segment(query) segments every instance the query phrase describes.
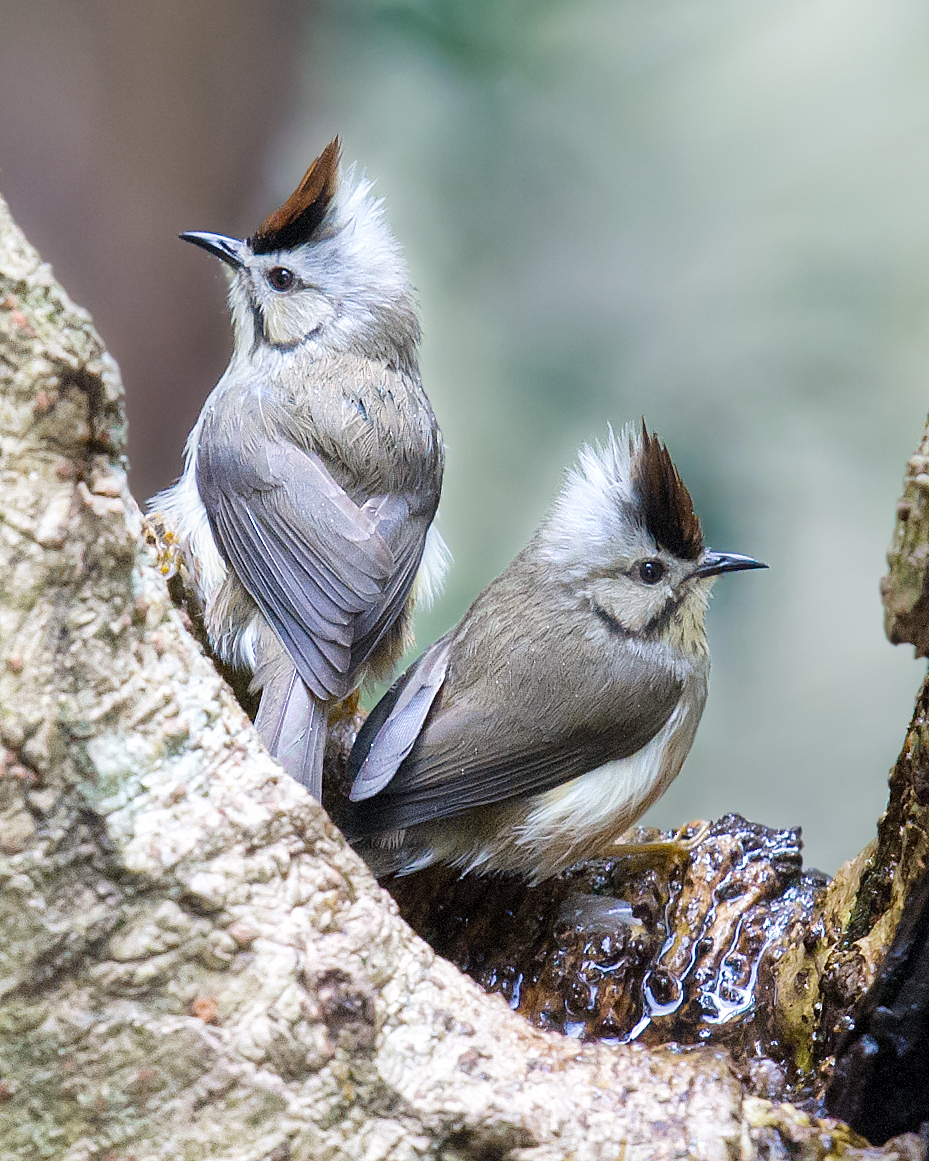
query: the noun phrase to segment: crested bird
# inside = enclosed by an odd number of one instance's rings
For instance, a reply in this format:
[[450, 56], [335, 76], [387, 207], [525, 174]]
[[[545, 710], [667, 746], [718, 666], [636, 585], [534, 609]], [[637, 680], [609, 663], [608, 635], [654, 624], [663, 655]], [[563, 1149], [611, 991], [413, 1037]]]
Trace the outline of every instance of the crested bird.
[[708, 550], [688, 492], [665, 446], [643, 423], [640, 433], [629, 427], [600, 446], [585, 446], [549, 514], [524, 550], [476, 599], [459, 624], [426, 651], [399, 679], [367, 717], [350, 754], [351, 791], [336, 820], [377, 875], [408, 873], [439, 862], [466, 872], [513, 872], [537, 883], [582, 859], [603, 856], [675, 779], [691, 747], [707, 696], [710, 659], [704, 621], [711, 585], [719, 574], [767, 567], [751, 557]]
[[262, 694], [255, 724], [265, 744], [291, 774], [320, 799], [327, 724], [332, 707], [352, 693], [366, 676], [386, 677], [405, 647], [412, 604], [439, 586], [449, 556], [432, 524], [439, 500], [445, 454], [440, 431], [421, 382], [417, 352], [420, 329], [407, 267], [369, 180], [341, 173], [338, 137], [313, 161], [294, 193], [246, 240], [200, 231], [179, 236], [221, 259], [227, 272], [234, 345], [229, 365], [207, 399], [186, 444], [184, 472], [176, 484], [152, 499], [151, 506], [171, 527], [201, 603], [211, 648], [227, 665], [252, 671], [252, 688]]

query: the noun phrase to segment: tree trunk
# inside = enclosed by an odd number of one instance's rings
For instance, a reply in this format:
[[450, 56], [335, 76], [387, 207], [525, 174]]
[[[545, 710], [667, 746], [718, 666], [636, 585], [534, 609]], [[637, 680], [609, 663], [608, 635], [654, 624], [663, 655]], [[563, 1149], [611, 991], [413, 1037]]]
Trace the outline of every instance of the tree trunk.
[[[0, 204], [0, 854], [0, 1153], [3, 1159], [285, 1161], [432, 1158], [526, 1161], [801, 1156], [922, 1156], [915, 1136], [872, 1150], [837, 1122], [820, 1122], [792, 1107], [747, 1096], [722, 1047], [665, 1048], [587, 1043], [535, 1029], [498, 996], [488, 995], [414, 934], [318, 805], [266, 755], [247, 717], [173, 605], [125, 480], [123, 395], [118, 373], [85, 313], [71, 303]], [[811, 955], [828, 968], [859, 880], [849, 872], [833, 891], [816, 947], [795, 956], [793, 980]], [[896, 908], [873, 945], [886, 946], [903, 898], [884, 875], [881, 899]], [[869, 933], [881, 905], [858, 922]], [[800, 1013], [791, 1027], [810, 1041]], [[925, 836], [923, 815], [907, 831]]]

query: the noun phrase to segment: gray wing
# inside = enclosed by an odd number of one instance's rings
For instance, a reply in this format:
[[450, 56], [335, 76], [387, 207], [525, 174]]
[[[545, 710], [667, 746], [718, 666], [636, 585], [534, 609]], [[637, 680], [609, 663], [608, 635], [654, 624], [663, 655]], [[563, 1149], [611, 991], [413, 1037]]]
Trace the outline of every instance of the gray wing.
[[394, 557], [393, 571], [384, 589], [381, 601], [370, 606], [367, 612], [358, 617], [355, 627], [355, 639], [352, 647], [351, 668], [353, 672], [360, 668], [371, 654], [386, 631], [400, 614], [413, 586], [422, 558], [429, 521], [419, 514], [411, 513], [405, 498], [387, 494], [364, 505], [378, 528], [378, 533], [391, 549]]
[[419, 735], [428, 714], [445, 680], [450, 652], [450, 640], [442, 639], [425, 652], [393, 686], [368, 716], [360, 731], [350, 757], [349, 770], [354, 778], [349, 797], [353, 803], [372, 797], [388, 784], [409, 754]]
[[[403, 828], [458, 814], [475, 807], [545, 792], [610, 761], [629, 756], [646, 744], [665, 725], [680, 697], [682, 684], [667, 671], [661, 671], [631, 655], [622, 680], [610, 689], [592, 691], [593, 701], [573, 690], [562, 701], [565, 706], [564, 721], [558, 724], [551, 714], [532, 715], [533, 697], [500, 705], [489, 682], [477, 683], [460, 696], [456, 696], [453, 663], [444, 685], [435, 695], [428, 718], [405, 758], [375, 796], [355, 803], [348, 822], [352, 837]], [[378, 757], [380, 732], [389, 734], [384, 749], [390, 753], [392, 716], [389, 712], [369, 750], [369, 758]], [[568, 696], [580, 713], [571, 717]], [[550, 705], [550, 690], [543, 700]]]
[[355, 684], [355, 673], [399, 612], [409, 592], [421, 556], [426, 528], [423, 520], [410, 520], [410, 505], [404, 495], [377, 496], [359, 507], [334, 480], [319, 458], [283, 441], [261, 436], [247, 447], [203, 441], [197, 457], [197, 484], [219, 549], [282, 641], [306, 686], [321, 699], [345, 697]]

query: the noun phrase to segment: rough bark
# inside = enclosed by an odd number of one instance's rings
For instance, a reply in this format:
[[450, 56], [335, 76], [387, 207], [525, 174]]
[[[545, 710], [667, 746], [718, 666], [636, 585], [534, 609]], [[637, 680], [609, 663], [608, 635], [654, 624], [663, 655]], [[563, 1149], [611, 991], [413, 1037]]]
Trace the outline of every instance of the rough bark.
[[238, 1161], [437, 1158], [588, 1161], [684, 1156], [725, 1157], [921, 1156], [915, 1137], [871, 1151], [835, 1122], [821, 1122], [792, 1107], [745, 1096], [724, 1049], [609, 1046], [541, 1032], [432, 952], [409, 928], [322, 811], [264, 752], [247, 718], [173, 605], [125, 481], [122, 394], [118, 374], [84, 312], [72, 305], [0, 204], [0, 812], [0, 1157], [89, 1161], [219, 1158]]
[[893, 644], [909, 643], [914, 645], [916, 656], [929, 656], [929, 423], [918, 447], [907, 462], [903, 495], [898, 502], [893, 540], [888, 555], [889, 574], [882, 580], [881, 590], [885, 609], [885, 632]]

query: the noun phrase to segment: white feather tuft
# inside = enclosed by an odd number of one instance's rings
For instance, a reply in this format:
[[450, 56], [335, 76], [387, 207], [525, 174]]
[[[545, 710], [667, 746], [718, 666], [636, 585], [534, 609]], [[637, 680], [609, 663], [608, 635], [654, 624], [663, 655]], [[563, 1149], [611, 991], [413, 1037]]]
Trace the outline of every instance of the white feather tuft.
[[585, 573], [594, 568], [614, 562], [618, 556], [629, 555], [642, 541], [642, 528], [633, 518], [636, 501], [633, 483], [633, 467], [642, 440], [632, 425], [625, 425], [618, 440], [610, 426], [606, 443], [585, 444], [579, 452], [577, 466], [570, 469], [564, 486], [539, 532], [542, 554], [559, 566]]
[[422, 558], [415, 582], [415, 599], [417, 607], [424, 610], [430, 610], [442, 590], [448, 570], [453, 560], [452, 554], [433, 522], [428, 529]]
[[183, 557], [192, 572], [192, 577], [201, 605], [206, 606], [225, 578], [226, 566], [214, 542], [206, 511], [199, 494], [196, 481], [196, 458], [203, 413], [188, 437], [185, 447], [185, 466], [182, 475], [175, 484], [154, 496], [148, 503], [148, 512], [163, 513], [171, 518]]
[[409, 271], [400, 247], [386, 219], [384, 198], [373, 196], [373, 183], [363, 174], [356, 181], [354, 164], [341, 177], [338, 188], [317, 236], [298, 250], [302, 267], [324, 292], [340, 304], [340, 328], [349, 334], [356, 329], [375, 330], [383, 326], [384, 310], [403, 316], [403, 322], [415, 332], [412, 336], [414, 342], [418, 340], [418, 325], [415, 314]]

